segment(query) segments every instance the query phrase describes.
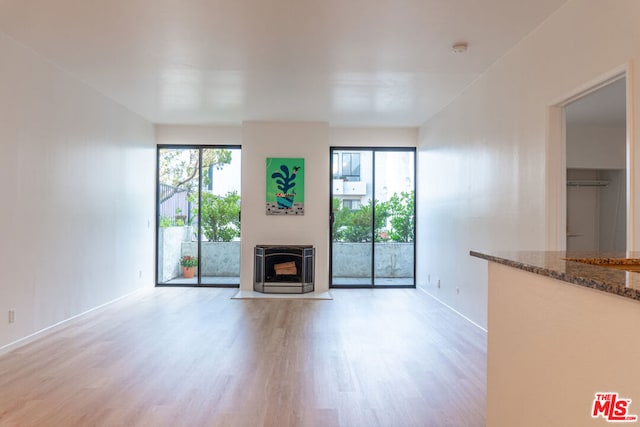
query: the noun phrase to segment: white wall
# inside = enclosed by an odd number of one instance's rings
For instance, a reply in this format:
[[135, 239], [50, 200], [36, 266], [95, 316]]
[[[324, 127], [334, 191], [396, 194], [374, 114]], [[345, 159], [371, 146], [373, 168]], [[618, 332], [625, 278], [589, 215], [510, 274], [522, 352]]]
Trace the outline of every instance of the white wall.
[[158, 144], [177, 145], [240, 145], [242, 142], [242, 126], [206, 126], [184, 125], [155, 125], [156, 139]]
[[418, 128], [330, 128], [330, 142], [331, 146], [340, 147], [374, 147], [378, 146], [393, 147], [414, 147], [417, 145], [418, 133]]
[[[264, 244], [309, 244], [314, 246], [316, 251], [315, 270], [315, 291], [326, 291], [328, 287], [329, 191], [329, 128], [327, 123], [279, 122], [245, 122], [243, 126], [242, 187], [241, 285], [242, 290], [253, 290], [253, 253], [255, 245]], [[267, 157], [288, 157], [305, 159], [305, 211], [303, 216], [265, 215], [266, 161]]]
[[[29, 335], [153, 283], [154, 165], [154, 137], [152, 125], [97, 93], [37, 55], [0, 33], [0, 179], [2, 183], [0, 220], [0, 348]], [[7, 324], [7, 312], [15, 309], [15, 323]]]
[[[418, 272], [419, 283], [426, 283], [429, 291], [482, 325], [487, 323], [487, 296], [486, 263], [469, 257], [470, 248], [491, 252], [499, 250], [546, 249], [546, 153], [549, 107], [588, 83], [640, 57], [639, 35], [640, 3], [634, 0], [601, 1], [597, 0], [571, 0], [496, 63], [458, 98], [421, 128], [419, 150], [418, 211], [419, 215]], [[434, 277], [442, 280], [441, 289], [436, 288]], [[630, 78], [638, 81], [638, 66]], [[640, 89], [636, 83], [634, 99]]]

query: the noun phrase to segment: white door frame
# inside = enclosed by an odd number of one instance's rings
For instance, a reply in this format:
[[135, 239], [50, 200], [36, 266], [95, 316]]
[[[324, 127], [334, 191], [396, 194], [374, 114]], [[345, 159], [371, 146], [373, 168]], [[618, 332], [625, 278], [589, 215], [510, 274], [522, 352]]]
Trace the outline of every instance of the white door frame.
[[546, 246], [547, 250], [566, 251], [566, 208], [567, 202], [566, 179], [566, 140], [565, 107], [571, 103], [609, 84], [622, 78], [626, 78], [626, 196], [627, 216], [626, 227], [627, 251], [633, 251], [635, 247], [635, 220], [634, 215], [635, 191], [634, 131], [632, 63], [629, 62], [580, 87], [550, 104], [547, 115], [546, 174], [546, 219], [547, 227]]

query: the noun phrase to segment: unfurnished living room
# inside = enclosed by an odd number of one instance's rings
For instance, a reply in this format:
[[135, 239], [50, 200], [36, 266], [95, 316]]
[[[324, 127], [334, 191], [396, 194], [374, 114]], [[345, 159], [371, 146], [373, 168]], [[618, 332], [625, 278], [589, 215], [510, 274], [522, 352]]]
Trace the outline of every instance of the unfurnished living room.
[[477, 0], [156, 1], [1, 0], [0, 5], [0, 175], [3, 202], [0, 217], [0, 426], [582, 426], [635, 423], [640, 412], [640, 374], [631, 366], [640, 354], [633, 326], [640, 323], [640, 231], [635, 190], [640, 151], [636, 148], [640, 65], [640, 3], [635, 0]]

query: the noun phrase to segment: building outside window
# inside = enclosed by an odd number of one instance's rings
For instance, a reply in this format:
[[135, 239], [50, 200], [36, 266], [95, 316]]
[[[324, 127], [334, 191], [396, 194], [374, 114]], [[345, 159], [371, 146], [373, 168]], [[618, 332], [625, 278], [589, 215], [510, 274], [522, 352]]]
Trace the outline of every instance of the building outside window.
[[360, 181], [360, 153], [342, 153], [342, 166], [341, 175], [345, 180], [352, 181]]
[[360, 208], [361, 206], [361, 201], [358, 199], [345, 199], [343, 200], [342, 201], [342, 206], [343, 208], [347, 208], [351, 210], [356, 210]]

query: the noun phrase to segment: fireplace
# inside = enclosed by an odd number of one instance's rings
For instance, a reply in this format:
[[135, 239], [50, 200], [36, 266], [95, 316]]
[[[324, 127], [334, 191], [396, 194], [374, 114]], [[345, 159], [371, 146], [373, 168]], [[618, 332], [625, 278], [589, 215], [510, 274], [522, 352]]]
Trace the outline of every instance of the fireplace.
[[309, 245], [257, 245], [254, 250], [254, 291], [266, 293], [305, 293], [314, 291], [315, 249]]

